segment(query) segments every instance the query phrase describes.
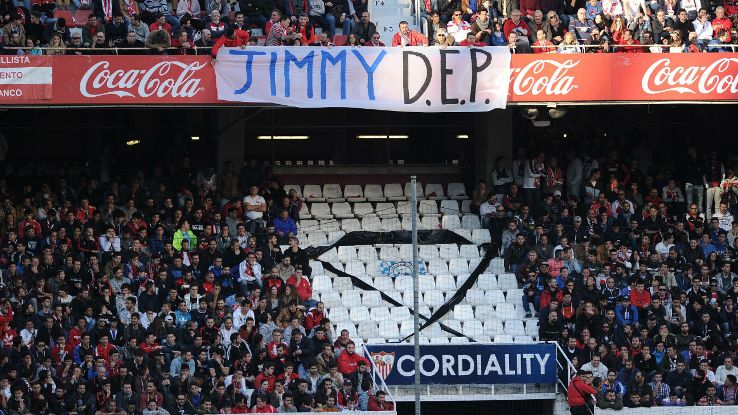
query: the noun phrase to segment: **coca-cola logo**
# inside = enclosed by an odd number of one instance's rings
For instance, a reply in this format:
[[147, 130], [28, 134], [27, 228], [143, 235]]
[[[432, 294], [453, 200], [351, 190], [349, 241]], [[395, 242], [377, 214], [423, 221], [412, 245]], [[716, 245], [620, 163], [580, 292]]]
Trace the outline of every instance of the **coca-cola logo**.
[[92, 98], [110, 95], [121, 97], [132, 97], [144, 98], [154, 96], [160, 98], [191, 98], [205, 89], [200, 86], [202, 79], [194, 77], [196, 73], [207, 65], [199, 62], [186, 63], [172, 60], [159, 62], [147, 69], [111, 69], [109, 61], [101, 61], [91, 66], [85, 73], [80, 82], [80, 93], [87, 98]]
[[642, 77], [641, 87], [645, 93], [653, 95], [669, 92], [675, 92], [681, 94], [705, 94], [716, 93], [720, 94], [729, 93], [734, 94], [738, 92], [738, 65], [738, 58], [730, 58], [726, 57], [717, 59], [706, 66], [672, 66], [669, 58], [660, 59], [651, 64]]
[[570, 70], [576, 67], [581, 61], [570, 59], [560, 62], [555, 60], [545, 59], [532, 61], [522, 68], [513, 68], [511, 76], [512, 87], [514, 95], [566, 95], [578, 87], [575, 83], [575, 77], [568, 74]]

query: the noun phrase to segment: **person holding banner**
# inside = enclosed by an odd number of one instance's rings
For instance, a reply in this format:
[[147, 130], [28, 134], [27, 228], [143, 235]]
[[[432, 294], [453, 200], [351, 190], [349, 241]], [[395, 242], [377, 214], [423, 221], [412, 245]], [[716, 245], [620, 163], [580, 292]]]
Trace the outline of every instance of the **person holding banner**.
[[237, 47], [244, 48], [248, 43], [250, 37], [248, 32], [243, 30], [237, 29], [234, 26], [230, 25], [226, 29], [224, 35], [217, 40], [212, 48], [212, 56], [214, 60], [217, 56], [218, 50], [222, 47]]
[[401, 21], [399, 24], [399, 32], [394, 35], [392, 43], [392, 47], [419, 46], [428, 46], [428, 40], [425, 36], [418, 32], [410, 29], [407, 21]]
[[592, 395], [596, 394], [596, 390], [592, 386], [593, 376], [592, 372], [579, 370], [568, 385], [567, 398], [570, 409], [571, 415], [590, 415], [594, 414], [594, 406], [592, 402]]

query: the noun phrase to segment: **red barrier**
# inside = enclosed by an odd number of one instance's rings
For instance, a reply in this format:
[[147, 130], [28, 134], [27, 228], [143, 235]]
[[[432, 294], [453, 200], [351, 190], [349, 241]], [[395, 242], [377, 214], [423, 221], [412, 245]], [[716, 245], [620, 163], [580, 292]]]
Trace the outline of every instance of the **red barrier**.
[[[512, 61], [509, 103], [616, 101], [725, 101], [738, 100], [738, 53], [710, 54], [581, 54], [551, 55], [514, 55]], [[174, 104], [195, 105], [235, 105], [217, 100], [214, 73], [209, 57], [203, 56], [98, 56], [0, 56], [0, 91], [14, 89], [14, 93], [0, 97], [5, 105], [170, 105]], [[48, 66], [52, 67], [52, 86], [13, 88], [20, 83], [11, 73], [18, 70]]]

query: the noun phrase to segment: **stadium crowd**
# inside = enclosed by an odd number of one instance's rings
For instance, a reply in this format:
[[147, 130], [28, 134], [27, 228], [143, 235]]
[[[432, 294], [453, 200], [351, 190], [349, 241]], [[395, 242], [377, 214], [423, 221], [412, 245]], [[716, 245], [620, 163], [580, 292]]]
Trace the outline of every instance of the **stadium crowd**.
[[393, 405], [373, 383], [372, 367], [345, 330], [335, 334], [323, 303], [313, 299], [308, 258], [295, 236], [297, 215], [302, 202], [293, 192], [285, 193], [277, 181], [254, 164], [237, 171], [229, 162], [218, 175], [211, 169], [194, 169], [185, 156], [176, 167], [155, 166], [150, 172], [123, 171], [104, 181], [82, 173], [39, 177], [14, 174], [0, 179], [0, 340], [0, 411], [5, 414], [51, 414], [62, 415], [335, 412], [349, 410], [393, 410]]
[[[341, 46], [385, 46], [367, 10], [367, 0], [288, 0], [277, 2], [270, 0], [171, 0], [144, 0], [28, 0], [1, 0], [0, 5], [0, 21], [5, 54], [59, 55], [72, 54], [209, 54], [212, 47], [257, 45], [278, 46], [332, 46], [334, 41]], [[400, 22], [391, 46], [508, 46], [513, 53], [599, 53], [612, 52], [635, 53], [731, 52], [738, 43], [738, 4], [733, 0], [714, 1], [686, 0], [570, 0], [514, 0], [510, 1], [468, 0], [425, 0], [420, 8], [428, 36], [409, 29], [407, 22]], [[69, 30], [83, 14], [85, 19], [79, 19], [81, 28]], [[259, 29], [261, 36], [251, 36], [252, 29]], [[340, 42], [336, 35], [336, 27], [342, 30]], [[63, 16], [57, 12], [69, 9], [71, 13]]]
[[738, 227], [738, 179], [733, 165], [721, 159], [716, 151], [699, 154], [694, 147], [687, 147], [675, 171], [639, 163], [649, 158], [650, 150], [639, 146], [630, 159], [614, 148], [599, 158], [571, 150], [556, 155], [539, 152], [527, 155], [523, 148], [512, 162], [499, 157], [488, 185], [482, 180], [474, 192], [472, 209], [477, 210], [504, 257], [506, 270], [515, 274], [523, 291], [522, 303], [528, 318], [538, 318], [540, 340], [558, 341], [566, 355], [580, 372], [569, 392], [571, 406], [585, 405], [579, 395], [596, 394], [599, 408], [614, 408], [664, 405], [736, 405], [738, 368], [734, 365], [738, 339]]

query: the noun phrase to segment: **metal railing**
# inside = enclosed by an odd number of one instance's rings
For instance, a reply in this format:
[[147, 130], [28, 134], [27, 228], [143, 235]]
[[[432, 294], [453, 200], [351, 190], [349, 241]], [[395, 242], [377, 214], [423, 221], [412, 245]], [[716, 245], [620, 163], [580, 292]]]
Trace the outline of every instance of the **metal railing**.
[[396, 402], [394, 397], [384, 379], [379, 372], [376, 367], [370, 353], [364, 344], [361, 345], [362, 354], [370, 363], [371, 368], [372, 372], [372, 388], [374, 392], [380, 390], [384, 391], [387, 395], [387, 400], [393, 403], [396, 410]]

